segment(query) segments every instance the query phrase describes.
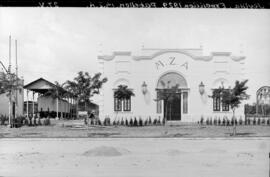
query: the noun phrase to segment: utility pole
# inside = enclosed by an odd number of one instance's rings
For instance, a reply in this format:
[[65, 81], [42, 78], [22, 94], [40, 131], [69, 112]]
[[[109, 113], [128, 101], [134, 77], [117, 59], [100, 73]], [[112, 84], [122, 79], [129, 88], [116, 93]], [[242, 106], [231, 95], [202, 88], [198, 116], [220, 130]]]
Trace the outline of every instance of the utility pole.
[[17, 40], [15, 40], [15, 51], [16, 65], [16, 90], [15, 88], [16, 93], [15, 106], [15, 118], [17, 118], [18, 110], [18, 70], [17, 55]]
[[12, 97], [11, 93], [12, 95], [11, 83], [12, 85], [11, 78], [12, 80], [11, 75], [11, 34], [9, 37], [9, 62], [8, 71], [7, 75], [8, 73], [9, 87], [9, 127], [11, 127], [11, 106]]

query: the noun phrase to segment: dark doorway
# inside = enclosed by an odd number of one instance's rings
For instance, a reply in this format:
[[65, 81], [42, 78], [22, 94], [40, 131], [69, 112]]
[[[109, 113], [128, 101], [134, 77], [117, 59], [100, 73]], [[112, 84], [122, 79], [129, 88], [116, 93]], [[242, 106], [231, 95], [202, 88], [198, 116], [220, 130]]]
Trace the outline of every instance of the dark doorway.
[[168, 121], [173, 120], [171, 121], [176, 121], [181, 120], [181, 95], [180, 93], [176, 93], [172, 95], [168, 100], [164, 100], [164, 117], [166, 117]]

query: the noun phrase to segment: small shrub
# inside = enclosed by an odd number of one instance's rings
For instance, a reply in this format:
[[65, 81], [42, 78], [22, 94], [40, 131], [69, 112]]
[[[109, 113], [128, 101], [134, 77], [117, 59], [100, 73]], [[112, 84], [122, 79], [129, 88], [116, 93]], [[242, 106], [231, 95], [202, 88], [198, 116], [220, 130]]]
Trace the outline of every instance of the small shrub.
[[245, 118], [244, 123], [246, 126], [248, 123], [248, 122], [247, 118]]
[[239, 120], [239, 125], [242, 125], [243, 123], [243, 121], [241, 117]]
[[144, 121], [144, 126], [147, 126], [148, 124], [148, 120], [146, 118]]
[[203, 125], [204, 121], [204, 117], [202, 116], [201, 115], [200, 124]]
[[143, 126], [143, 121], [140, 116], [139, 121], [139, 126]]
[[263, 118], [261, 122], [263, 126], [264, 124], [265, 126], [265, 118]]
[[157, 125], [161, 125], [161, 122], [160, 117], [157, 121]]
[[231, 118], [231, 123], [230, 121], [231, 125], [234, 125], [234, 122], [235, 118]]
[[122, 117], [121, 121], [120, 125], [121, 123], [121, 126], [124, 126], [125, 123]]
[[110, 126], [111, 124], [111, 122], [110, 117], [106, 117], [104, 120], [103, 125], [106, 126]]
[[209, 125], [209, 118], [207, 118], [206, 123], [206, 125]]
[[226, 126], [230, 126], [230, 122], [229, 119], [226, 119]]
[[253, 121], [253, 125], [256, 125], [256, 118], [254, 116]]
[[267, 125], [270, 125], [270, 118], [268, 118], [267, 121]]
[[148, 120], [148, 125], [152, 125], [151, 115]]
[[251, 123], [251, 119], [249, 117], [247, 120], [248, 125], [252, 124]]
[[222, 125], [225, 126], [226, 124], [226, 120], [227, 119], [223, 118]]
[[133, 119], [131, 118], [129, 122], [129, 126], [133, 126]]
[[125, 120], [125, 126], [129, 126], [129, 124], [127, 118]]
[[221, 121], [219, 116], [218, 121], [218, 125], [221, 125]]
[[163, 117], [162, 122], [162, 123], [164, 126], [166, 121], [165, 117]]
[[157, 123], [157, 119], [154, 119], [153, 124], [154, 125], [158, 124]]
[[217, 125], [217, 121], [215, 117], [213, 123], [215, 125]]
[[135, 116], [133, 124], [134, 126], [138, 126], [138, 122]]
[[260, 125], [261, 123], [261, 119], [259, 117], [258, 120], [257, 124]]

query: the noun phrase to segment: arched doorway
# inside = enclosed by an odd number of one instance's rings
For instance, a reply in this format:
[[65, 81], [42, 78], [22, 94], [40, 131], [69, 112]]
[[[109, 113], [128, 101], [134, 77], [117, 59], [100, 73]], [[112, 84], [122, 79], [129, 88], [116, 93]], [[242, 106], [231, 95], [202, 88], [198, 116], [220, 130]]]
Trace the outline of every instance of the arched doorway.
[[161, 113], [161, 105], [163, 105], [163, 115], [165, 119], [165, 120], [172, 121], [180, 121], [182, 116], [182, 113], [187, 113], [187, 109], [188, 101], [187, 103], [188, 89], [186, 79], [181, 75], [175, 72], [170, 72], [161, 76], [158, 81], [156, 89], [157, 93], [157, 113]]

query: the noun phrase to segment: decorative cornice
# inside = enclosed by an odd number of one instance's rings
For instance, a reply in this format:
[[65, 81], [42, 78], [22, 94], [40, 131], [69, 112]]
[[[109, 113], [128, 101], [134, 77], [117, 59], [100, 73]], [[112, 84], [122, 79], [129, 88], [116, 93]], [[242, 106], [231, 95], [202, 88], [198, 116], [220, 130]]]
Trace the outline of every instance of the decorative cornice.
[[211, 52], [211, 55], [214, 56], [230, 56], [231, 54], [231, 52]]
[[245, 59], [247, 57], [243, 56], [231, 56], [231, 59], [235, 61], [240, 61]]
[[117, 56], [130, 56], [131, 54], [131, 52], [129, 51], [114, 51], [112, 55], [108, 55], [98, 56], [98, 59], [105, 60], [109, 61], [110, 60], [114, 59], [116, 55]]
[[197, 60], [210, 61], [212, 58], [212, 56], [196, 56], [183, 49], [162, 49], [164, 50], [159, 50], [161, 51], [156, 52], [152, 55], [148, 56], [133, 56], [132, 58], [135, 60], [150, 60], [160, 55], [171, 52], [179, 53], [184, 54], [188, 56], [189, 56], [195, 60]]
[[[208, 61], [212, 60], [214, 56], [230, 56], [231, 59], [235, 61], [240, 61], [245, 59], [245, 57], [243, 56], [231, 56], [232, 53], [230, 52], [211, 52], [211, 55], [207, 56], [197, 56], [188, 51], [191, 50], [202, 50], [200, 49], [158, 49], [144, 48], [141, 50], [151, 50], [155, 51], [152, 55], [138, 56], [132, 56], [132, 59], [137, 61], [142, 60], [150, 60], [160, 55], [171, 52], [180, 53], [188, 56], [195, 60]], [[131, 52], [129, 51], [114, 51], [112, 55], [108, 55], [98, 56], [98, 59], [109, 61], [114, 59], [117, 56], [131, 56]]]

